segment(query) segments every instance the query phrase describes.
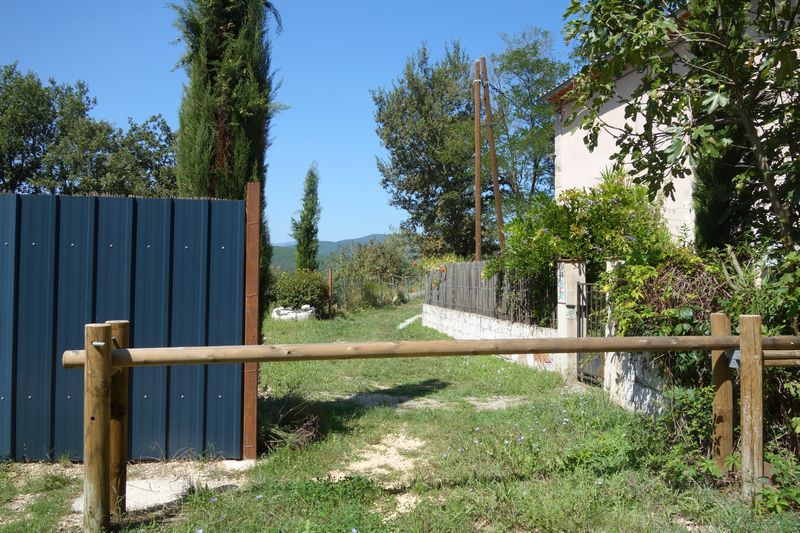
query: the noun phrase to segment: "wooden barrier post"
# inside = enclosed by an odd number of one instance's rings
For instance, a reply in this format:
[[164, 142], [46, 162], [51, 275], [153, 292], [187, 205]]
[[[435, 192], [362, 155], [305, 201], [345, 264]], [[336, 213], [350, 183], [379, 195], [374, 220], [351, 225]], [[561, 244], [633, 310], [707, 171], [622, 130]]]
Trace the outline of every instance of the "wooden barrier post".
[[[110, 402], [109, 451], [109, 500], [111, 517], [115, 520], [120, 520], [126, 511], [126, 491], [128, 452], [129, 414], [129, 376], [130, 370], [126, 368], [118, 368], [113, 371], [111, 379]], [[130, 325], [128, 321], [107, 321], [111, 326], [112, 345], [116, 348], [130, 348]]]
[[[261, 292], [260, 280], [262, 209], [262, 182], [250, 182], [246, 185], [245, 200], [246, 232], [245, 237], [245, 298], [244, 321], [244, 344], [249, 345], [258, 345], [260, 340], [261, 318], [260, 298]], [[242, 458], [250, 460], [257, 458], [257, 399], [259, 364], [255, 362], [246, 362], [243, 367], [242, 426]]]
[[763, 482], [763, 357], [761, 331], [762, 318], [757, 315], [741, 315], [740, 320], [740, 339], [741, 361], [740, 371], [741, 387], [741, 429], [742, 451], [742, 488], [743, 496], [754, 503]]
[[[714, 387], [713, 414], [714, 431], [713, 444], [713, 457], [718, 467], [724, 471], [726, 467], [726, 460], [731, 454], [733, 450], [733, 386], [732, 373], [724, 350], [712, 350], [712, 383]], [[731, 325], [730, 318], [724, 313], [711, 313], [711, 336], [731, 336]]]
[[328, 315], [332, 317], [333, 297], [333, 273], [332, 268], [328, 267]]
[[84, 531], [91, 533], [102, 531], [109, 524], [109, 453], [110, 385], [112, 368], [111, 353], [111, 324], [86, 324], [85, 329], [85, 348], [86, 358], [84, 376]]

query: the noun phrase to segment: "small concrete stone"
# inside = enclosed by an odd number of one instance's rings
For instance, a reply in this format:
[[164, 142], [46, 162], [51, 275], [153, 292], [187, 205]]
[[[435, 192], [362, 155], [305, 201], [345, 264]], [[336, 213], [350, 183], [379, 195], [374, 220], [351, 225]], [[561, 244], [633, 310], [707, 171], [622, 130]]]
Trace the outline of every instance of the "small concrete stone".
[[248, 470], [252, 468], [256, 465], [256, 459], [250, 459], [248, 460], [224, 460], [220, 462], [221, 467], [226, 471], [235, 472], [240, 472]]
[[[126, 485], [126, 511], [134, 511], [145, 510], [173, 503], [184, 497], [192, 487], [192, 482], [187, 479], [173, 479], [160, 478], [154, 479], [128, 481]], [[83, 494], [72, 502], [72, 512], [83, 513]]]

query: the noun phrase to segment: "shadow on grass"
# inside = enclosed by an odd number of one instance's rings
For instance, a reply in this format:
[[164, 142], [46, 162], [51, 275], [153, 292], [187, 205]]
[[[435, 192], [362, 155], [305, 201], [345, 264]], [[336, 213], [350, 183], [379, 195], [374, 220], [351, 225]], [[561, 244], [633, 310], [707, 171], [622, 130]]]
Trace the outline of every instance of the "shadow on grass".
[[417, 383], [403, 384], [390, 388], [361, 392], [350, 396], [336, 397], [329, 400], [311, 400], [296, 392], [290, 392], [278, 397], [267, 396], [259, 398], [259, 455], [281, 446], [300, 448], [312, 442], [322, 440], [330, 433], [349, 433], [348, 422], [363, 415], [371, 409], [379, 407], [399, 407], [445, 388], [450, 384], [433, 378]]

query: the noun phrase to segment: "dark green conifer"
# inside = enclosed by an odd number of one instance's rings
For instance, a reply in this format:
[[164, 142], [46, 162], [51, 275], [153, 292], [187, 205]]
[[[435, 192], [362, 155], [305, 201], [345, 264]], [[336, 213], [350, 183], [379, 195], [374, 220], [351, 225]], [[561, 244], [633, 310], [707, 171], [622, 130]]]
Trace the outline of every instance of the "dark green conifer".
[[309, 170], [305, 179], [303, 201], [299, 220], [292, 219], [293, 236], [296, 242], [296, 266], [298, 270], [317, 270], [318, 266], [317, 257], [319, 245], [318, 236], [318, 227], [321, 211], [318, 196], [319, 175], [315, 163]]

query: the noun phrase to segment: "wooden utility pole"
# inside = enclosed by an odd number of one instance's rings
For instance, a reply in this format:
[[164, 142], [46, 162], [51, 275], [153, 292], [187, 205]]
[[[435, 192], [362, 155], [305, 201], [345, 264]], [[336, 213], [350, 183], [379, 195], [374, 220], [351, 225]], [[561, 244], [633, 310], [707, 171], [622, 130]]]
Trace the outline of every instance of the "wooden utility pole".
[[496, 149], [493, 122], [493, 116], [488, 79], [488, 73], [485, 56], [480, 58], [481, 72], [481, 77], [483, 89], [483, 101], [485, 109], [488, 134], [488, 138], [490, 157], [490, 168], [492, 177], [493, 189], [494, 194], [499, 244], [501, 252], [503, 251], [505, 246], [504, 225], [502, 202], [498, 177]]
[[481, 139], [481, 98], [480, 94], [481, 86], [481, 66], [479, 60], [474, 63], [473, 97], [474, 113], [475, 167], [474, 200], [475, 204], [475, 261], [481, 261], [481, 150], [482, 146]]

